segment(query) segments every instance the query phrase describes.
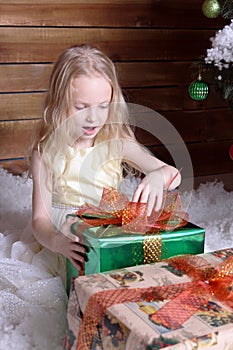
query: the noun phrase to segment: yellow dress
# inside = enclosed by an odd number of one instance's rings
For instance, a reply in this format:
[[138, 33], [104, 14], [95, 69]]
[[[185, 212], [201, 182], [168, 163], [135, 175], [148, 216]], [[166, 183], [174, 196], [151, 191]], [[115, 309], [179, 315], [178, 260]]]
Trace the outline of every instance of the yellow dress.
[[121, 162], [121, 158], [119, 154], [119, 147], [112, 142], [105, 142], [92, 147], [78, 150], [70, 147], [68, 156], [66, 162], [61, 162], [61, 165], [64, 179], [59, 179], [57, 185], [58, 191], [53, 190], [52, 201], [52, 222], [60, 229], [65, 220], [67, 214], [74, 211], [82, 205], [86, 203], [95, 205], [99, 204], [102, 194], [103, 187], [112, 187], [117, 188], [122, 178]]

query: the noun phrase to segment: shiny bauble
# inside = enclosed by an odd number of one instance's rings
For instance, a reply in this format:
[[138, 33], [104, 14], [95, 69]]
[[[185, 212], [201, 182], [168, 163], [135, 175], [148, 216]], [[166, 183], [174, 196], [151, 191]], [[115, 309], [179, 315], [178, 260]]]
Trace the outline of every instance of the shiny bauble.
[[189, 95], [193, 100], [202, 101], [200, 100], [205, 100], [207, 97], [209, 92], [209, 88], [207, 83], [206, 83], [199, 77], [198, 79], [190, 84], [188, 89]]
[[221, 6], [218, 0], [205, 0], [203, 4], [202, 5], [202, 11], [205, 16], [209, 18], [215, 18], [219, 16], [221, 12]]

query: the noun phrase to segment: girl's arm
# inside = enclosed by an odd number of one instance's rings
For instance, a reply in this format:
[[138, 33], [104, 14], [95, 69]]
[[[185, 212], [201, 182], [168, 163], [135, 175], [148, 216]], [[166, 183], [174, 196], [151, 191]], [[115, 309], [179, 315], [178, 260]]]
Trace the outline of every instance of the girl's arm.
[[51, 212], [52, 194], [47, 185], [48, 178], [49, 179], [46, 168], [38, 152], [34, 151], [32, 158], [32, 175], [33, 183], [32, 206], [32, 225], [34, 236], [40, 244], [54, 252], [59, 253], [69, 258], [76, 268], [80, 270], [84, 262], [86, 250], [84, 246], [79, 242], [79, 238], [67, 231], [66, 234], [61, 233], [51, 222]]
[[153, 210], [157, 211], [161, 208], [163, 199], [163, 195], [165, 190], [171, 190], [175, 188], [179, 185], [181, 181], [181, 177], [179, 172], [176, 168], [165, 163], [161, 161], [154, 156], [147, 152], [137, 141], [133, 140], [127, 140], [123, 142], [123, 159], [146, 175], [137, 187], [133, 196], [132, 201], [148, 203], [148, 216], [150, 216]]

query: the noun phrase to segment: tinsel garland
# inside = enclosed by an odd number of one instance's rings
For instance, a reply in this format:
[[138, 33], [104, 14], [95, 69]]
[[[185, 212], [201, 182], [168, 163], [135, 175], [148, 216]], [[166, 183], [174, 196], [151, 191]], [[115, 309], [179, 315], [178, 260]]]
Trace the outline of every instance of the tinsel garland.
[[231, 0], [224, 0], [226, 1], [221, 1], [221, 16], [226, 19], [232, 19], [233, 17], [233, 1]]

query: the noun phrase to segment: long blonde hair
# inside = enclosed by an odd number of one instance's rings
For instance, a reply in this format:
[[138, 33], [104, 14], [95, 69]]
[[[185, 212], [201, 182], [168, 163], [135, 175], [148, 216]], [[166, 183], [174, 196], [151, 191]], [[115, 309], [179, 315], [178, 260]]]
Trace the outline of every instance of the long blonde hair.
[[112, 88], [112, 97], [107, 122], [97, 135], [95, 139], [95, 144], [112, 139], [120, 139], [128, 137], [134, 138], [134, 134], [129, 124], [129, 118], [127, 106], [120, 87], [115, 67], [110, 58], [97, 48], [87, 45], [80, 45], [66, 49], [58, 58], [54, 65], [45, 102], [43, 117], [35, 138], [32, 149], [38, 149], [49, 171], [53, 178], [53, 183], [57, 182], [58, 177], [62, 177], [62, 173], [58, 171], [58, 164], [61, 160], [62, 155], [67, 157], [67, 148], [72, 137], [72, 127], [68, 121], [70, 114], [70, 102], [72, 98], [72, 83], [74, 79], [80, 76], [88, 76], [99, 75], [105, 78], [110, 84]]

